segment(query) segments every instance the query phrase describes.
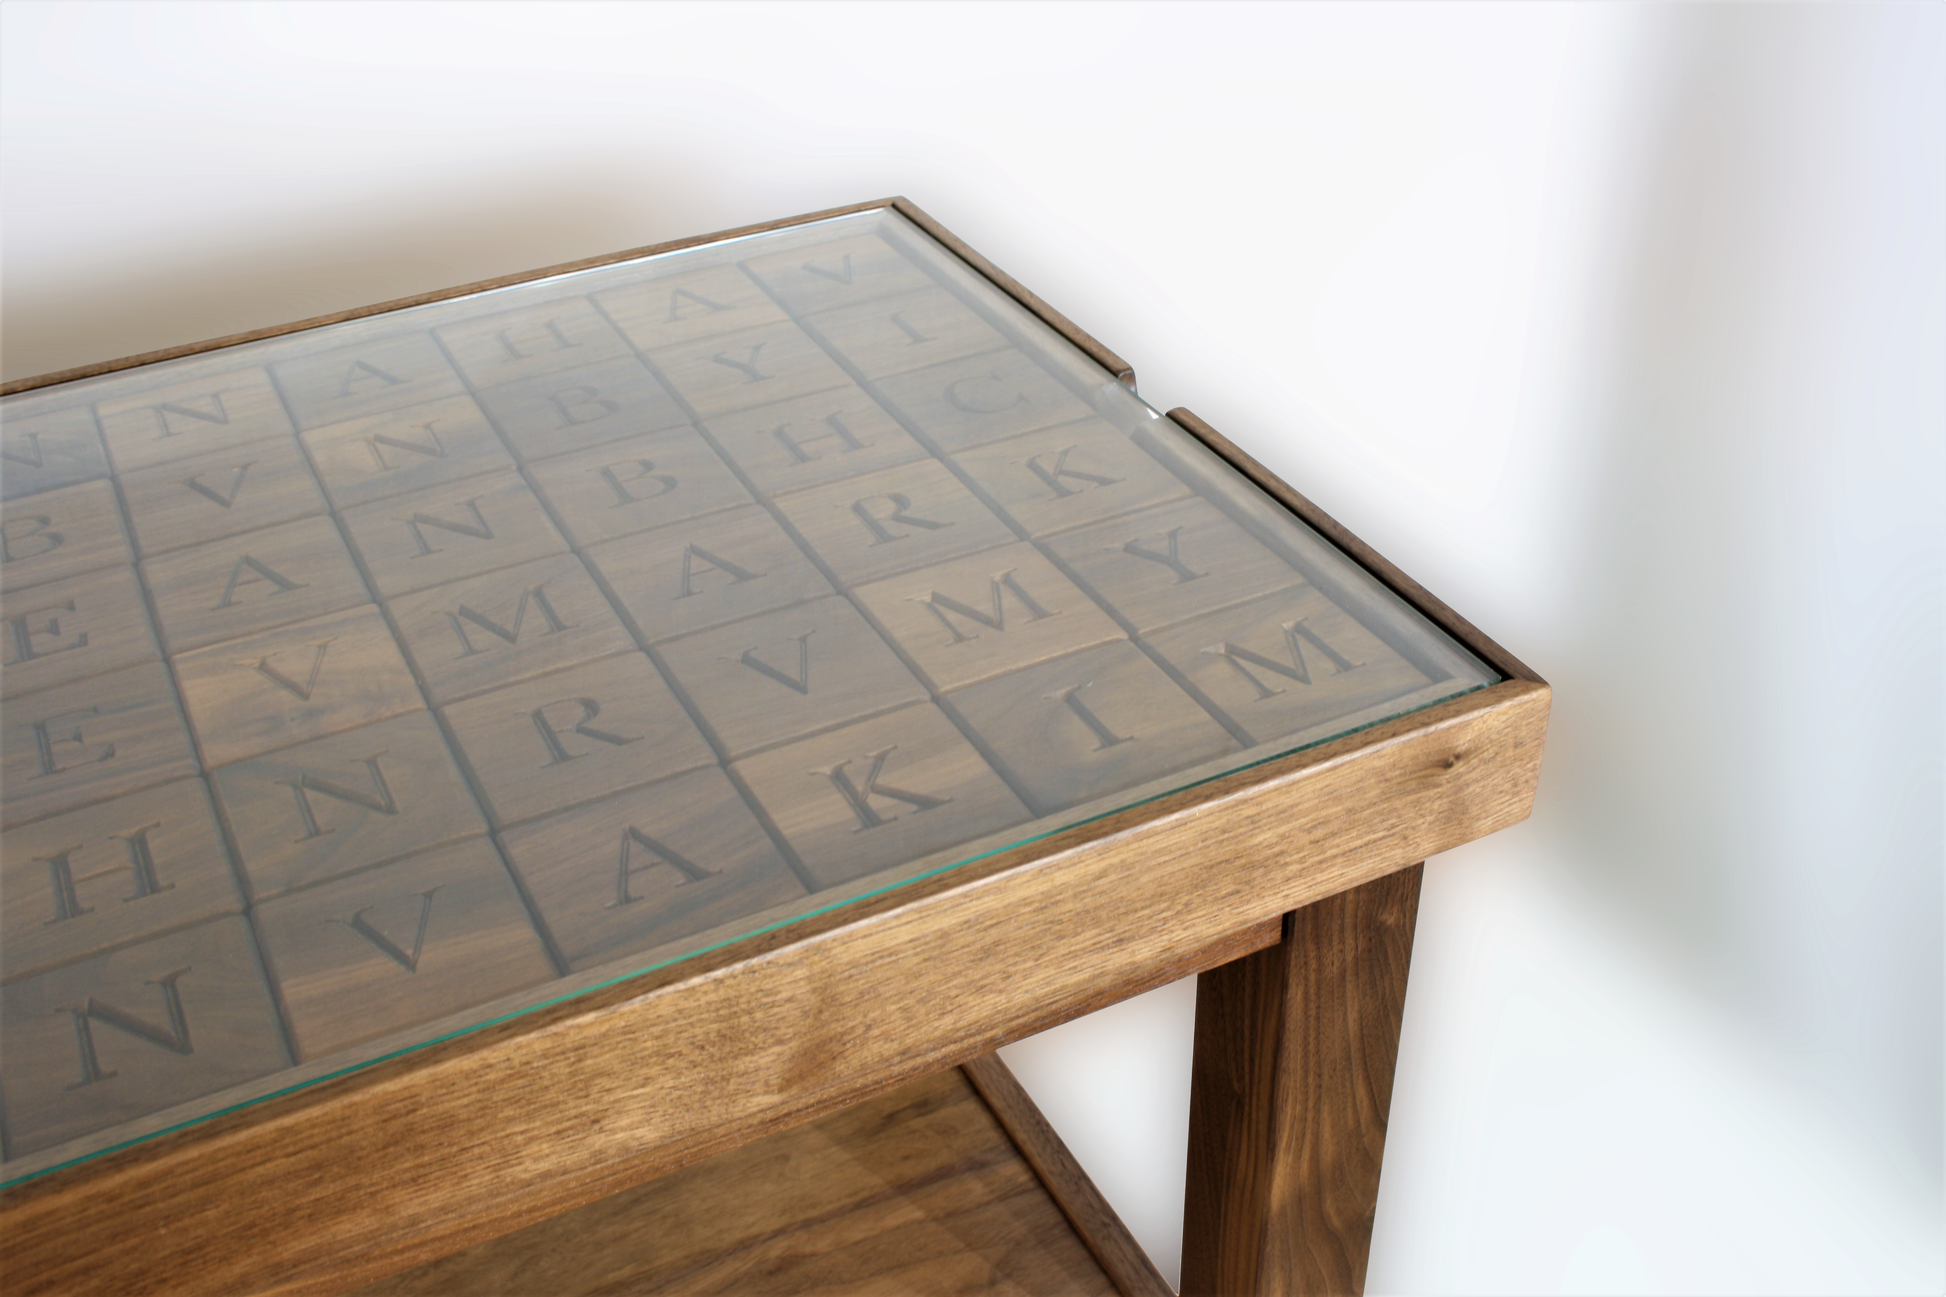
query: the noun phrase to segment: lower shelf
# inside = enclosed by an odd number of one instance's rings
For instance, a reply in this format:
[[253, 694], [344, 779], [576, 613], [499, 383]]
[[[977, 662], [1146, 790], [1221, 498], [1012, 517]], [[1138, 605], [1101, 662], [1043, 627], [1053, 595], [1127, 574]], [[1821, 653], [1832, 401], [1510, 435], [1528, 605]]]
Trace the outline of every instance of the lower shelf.
[[[979, 1088], [958, 1068], [920, 1079], [826, 1117], [367, 1287], [366, 1297], [501, 1295], [575, 1297], [625, 1293], [773, 1297], [800, 1294], [1009, 1294], [1148, 1297], [1168, 1290], [1158, 1275], [1135, 1273], [1148, 1263], [996, 1058], [991, 1055], [968, 1067]], [[1119, 1287], [1096, 1255], [1118, 1270]]]

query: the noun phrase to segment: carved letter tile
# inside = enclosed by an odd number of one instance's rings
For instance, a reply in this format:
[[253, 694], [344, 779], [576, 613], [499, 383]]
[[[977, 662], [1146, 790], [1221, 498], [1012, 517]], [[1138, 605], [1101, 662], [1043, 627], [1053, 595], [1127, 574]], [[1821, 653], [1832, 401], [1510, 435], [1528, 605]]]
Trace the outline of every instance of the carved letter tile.
[[301, 428], [310, 429], [460, 394], [465, 388], [431, 336], [415, 332], [388, 336], [277, 362], [271, 368]]
[[196, 773], [196, 764], [168, 675], [160, 661], [42, 690], [8, 703], [0, 733], [0, 801], [6, 828]]
[[0, 993], [0, 1030], [8, 1046], [0, 1056], [0, 1080], [6, 1092], [9, 1151], [16, 1155], [46, 1148], [262, 1076], [288, 1064], [273, 1006], [262, 980], [248, 923], [242, 916], [230, 916], [10, 983]]
[[388, 607], [436, 705], [444, 705], [490, 689], [632, 648], [633, 640], [576, 556], [562, 555], [445, 585], [390, 601]]
[[660, 648], [666, 662], [731, 755], [737, 757], [819, 730], [926, 699], [926, 691], [846, 598], [829, 597], [670, 642]]
[[220, 768], [213, 775], [214, 788], [231, 828], [253, 891], [260, 898], [307, 886], [433, 847], [483, 833], [487, 825], [431, 715], [420, 711]]
[[92, 410], [86, 405], [73, 405], [74, 395], [58, 390], [52, 394], [9, 398], [0, 404], [0, 498], [10, 500], [105, 476], [108, 467]]
[[1036, 538], [1190, 495], [1189, 487], [1106, 421], [1091, 419], [968, 449], [953, 457], [1004, 510]]
[[775, 403], [790, 398], [849, 385], [850, 380], [819, 346], [793, 324], [779, 324], [682, 344], [652, 353], [650, 357], [666, 376], [671, 385], [705, 421], [723, 414]]
[[370, 597], [336, 526], [328, 518], [316, 517], [250, 532], [146, 561], [144, 566], [170, 656], [369, 602]]
[[122, 473], [214, 451], [234, 449], [270, 438], [287, 437], [293, 428], [266, 371], [254, 368], [194, 379], [100, 401], [95, 409], [114, 465]]
[[529, 460], [559, 455], [645, 433], [684, 425], [689, 419], [658, 380], [635, 358], [618, 358], [600, 364], [556, 372], [484, 391], [479, 399], [519, 456]]
[[1416, 691], [1432, 681], [1312, 587], [1303, 586], [1175, 626], [1146, 638], [1195, 686], [1259, 742], [1296, 734]]
[[244, 906], [202, 780], [186, 779], [9, 830], [0, 853], [0, 890], [5, 896], [0, 964], [9, 981], [222, 914], [240, 911]]
[[1123, 637], [1113, 620], [1029, 544], [1017, 543], [863, 586], [855, 593], [867, 610], [942, 691], [958, 688], [1056, 656]]
[[504, 832], [501, 841], [571, 969], [587, 968], [743, 918], [802, 896], [805, 891], [726, 776], [714, 766]]
[[1014, 541], [1017, 535], [937, 460], [929, 460], [844, 480], [778, 498], [777, 506], [844, 583], [853, 585]]
[[884, 468], [929, 458], [929, 453], [860, 388], [852, 386], [712, 418], [707, 427], [760, 490], [768, 496], [854, 477]]
[[502, 471], [346, 510], [341, 516], [382, 598], [389, 598], [566, 551], [567, 543], [549, 520], [542, 505], [516, 471]]
[[751, 259], [742, 264], [794, 310], [803, 313], [833, 309], [909, 291], [934, 287], [934, 282], [926, 272], [877, 235], [869, 234]]
[[378, 608], [365, 605], [189, 652], [173, 658], [188, 714], [208, 767], [213, 767], [421, 708], [424, 700]]
[[434, 331], [467, 379], [477, 388], [493, 387], [593, 364], [629, 354], [628, 344], [587, 300], [578, 296], [472, 318], [440, 327]]
[[423, 490], [513, 466], [511, 455], [471, 397], [460, 396], [309, 430], [301, 435], [333, 504], [343, 509]]
[[820, 886], [830, 886], [894, 866], [918, 863], [930, 853], [964, 843], [1029, 818], [1029, 812], [946, 717], [930, 702], [769, 751], [735, 765]]
[[987, 741], [1041, 815], [1123, 790], [1238, 749], [1236, 740], [1134, 645], [1121, 641], [1044, 662], [949, 695], [948, 700]]
[[1207, 501], [1191, 498], [1053, 537], [1048, 546], [1079, 578], [1144, 634], [1281, 589], [1305, 584], [1302, 576]]
[[788, 315], [744, 273], [735, 267], [723, 266], [690, 271], [596, 293], [594, 298], [638, 349], [648, 352], [700, 339], [786, 321]]
[[120, 511], [112, 485], [106, 481], [91, 481], [48, 491], [0, 504], [0, 594], [104, 568], [132, 564], [133, 550], [124, 534]]
[[651, 662], [641, 653], [625, 653], [491, 692], [443, 710], [444, 714], [500, 825], [514, 823], [713, 763], [715, 755]]
[[816, 314], [807, 323], [869, 380], [1011, 347], [1010, 343], [974, 310], [944, 288], [928, 288]]
[[326, 505], [295, 440], [284, 438], [223, 449], [120, 475], [121, 485], [140, 552], [150, 557], [278, 523], [323, 513]]
[[1029, 358], [1015, 351], [972, 357], [884, 378], [878, 385], [890, 401], [941, 449], [951, 452], [1091, 416], [1089, 407]]
[[586, 557], [607, 582], [646, 641], [654, 643], [832, 592], [830, 584], [761, 507], [750, 506], [594, 546]]
[[262, 903], [255, 912], [267, 960], [289, 1013], [298, 1057], [310, 1060], [474, 1006], [552, 978], [554, 969], [505, 868], [489, 840], [475, 839]]
[[20, 591], [0, 599], [0, 619], [5, 623], [0, 645], [0, 695], [11, 700], [22, 694], [156, 659], [159, 653], [132, 569], [112, 568]]
[[619, 441], [585, 451], [538, 461], [529, 466], [535, 483], [577, 545], [587, 545], [747, 503], [752, 499], [723, 461], [693, 428], [685, 427]]

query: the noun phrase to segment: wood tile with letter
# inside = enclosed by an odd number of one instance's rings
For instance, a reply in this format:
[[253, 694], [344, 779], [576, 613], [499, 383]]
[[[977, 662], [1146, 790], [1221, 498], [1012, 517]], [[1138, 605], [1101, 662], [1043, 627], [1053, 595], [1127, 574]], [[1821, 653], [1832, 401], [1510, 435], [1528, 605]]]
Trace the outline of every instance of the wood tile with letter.
[[801, 314], [832, 309], [936, 285], [928, 273], [877, 235], [866, 235], [745, 260], [743, 266], [791, 308]]
[[528, 469], [539, 491], [576, 544], [587, 545], [751, 502], [751, 497], [725, 463], [693, 428], [681, 427], [533, 463]]
[[1260, 742], [1284, 736], [1420, 689], [1433, 681], [1313, 588], [1304, 586], [1202, 617], [1147, 638], [1189, 681]]
[[340, 533], [330, 518], [316, 517], [251, 532], [150, 559], [142, 565], [171, 655], [367, 603], [371, 599]]
[[243, 908], [243, 902], [202, 780], [184, 779], [9, 830], [0, 859], [0, 883], [8, 902], [0, 912], [0, 980], [11, 980]]
[[556, 971], [491, 841], [479, 837], [262, 903], [254, 911], [265, 954], [290, 1020], [298, 1058], [314, 1059], [553, 978]]
[[729, 922], [803, 895], [805, 890], [722, 770], [711, 767], [502, 832], [501, 842], [570, 968], [587, 968]]
[[1016, 351], [971, 357], [881, 379], [878, 384], [889, 400], [940, 448], [949, 453], [1032, 431], [1089, 417], [1093, 411], [1030, 358]]
[[0, 499], [12, 499], [106, 476], [108, 467], [92, 410], [86, 404], [74, 405], [71, 397], [59, 394], [50, 398], [14, 398], [0, 405]]
[[443, 709], [445, 717], [499, 824], [518, 822], [716, 762], [711, 749], [652, 663], [640, 652], [630, 652], [547, 675]]
[[346, 510], [342, 519], [383, 600], [568, 550], [567, 543], [548, 518], [538, 499], [517, 472], [509, 470], [480, 476]]
[[552, 374], [563, 369], [583, 367], [629, 354], [628, 344], [586, 298], [576, 297], [529, 305], [436, 328], [434, 333], [468, 381], [476, 388], [487, 388]]
[[34, 692], [8, 704], [0, 731], [0, 813], [8, 827], [197, 773], [196, 763], [168, 674], [159, 661]]
[[637, 348], [645, 353], [700, 339], [787, 321], [788, 315], [742, 271], [732, 266], [716, 266], [652, 278], [645, 282], [594, 294], [593, 299]]
[[833, 587], [763, 508], [751, 506], [594, 546], [586, 557], [606, 581], [645, 640], [653, 643], [829, 593]]
[[1030, 818], [1030, 812], [938, 708], [927, 703], [771, 750], [734, 765], [821, 887], [831, 886], [925, 856]]
[[425, 702], [378, 608], [366, 605], [178, 655], [173, 660], [188, 715], [209, 768], [421, 708]]
[[987, 742], [1041, 815], [1124, 789], [1237, 749], [1241, 744], [1133, 644], [1119, 641], [1045, 662], [948, 695], [947, 700]]
[[660, 652], [730, 756], [737, 757], [819, 730], [928, 699], [926, 691], [847, 599], [835, 595], [663, 644]]
[[1209, 502], [1191, 498], [1052, 537], [1047, 546], [1102, 598], [1143, 634], [1274, 591], [1304, 584], [1302, 576]]
[[954, 455], [955, 462], [977, 482], [994, 501], [1033, 536], [1041, 537], [1192, 494], [1188, 486], [1106, 421], [1091, 419], [976, 447]]
[[272, 371], [300, 427], [308, 430], [463, 393], [463, 384], [433, 339], [421, 331], [384, 336], [328, 350], [314, 351], [273, 364]]
[[416, 712], [223, 767], [211, 776], [217, 799], [229, 824], [253, 894], [259, 898], [318, 883], [426, 849], [484, 833], [487, 824], [430, 713]]
[[847, 587], [1015, 541], [1017, 535], [937, 460], [928, 460], [851, 478], [778, 498], [776, 506]]
[[140, 553], [151, 556], [326, 511], [325, 501], [295, 440], [282, 438], [222, 449], [121, 475], [123, 494]]
[[160, 656], [133, 570], [119, 566], [31, 588], [0, 598], [0, 614], [5, 620], [5, 637], [0, 642], [0, 695], [11, 700], [22, 694], [149, 661]]
[[283, 404], [264, 369], [252, 368], [184, 380], [97, 402], [96, 413], [115, 469], [122, 473], [219, 450], [232, 449], [269, 439], [289, 436], [292, 428]]
[[0, 1030], [8, 1044], [0, 1059], [0, 1084], [5, 1084], [7, 1147], [13, 1156], [142, 1116], [277, 1070], [289, 1062], [245, 918], [229, 916], [9, 983], [0, 992]]
[[499, 686], [634, 648], [631, 636], [576, 555], [566, 554], [460, 581], [390, 601], [388, 609], [435, 705], [445, 705]]
[[91, 481], [48, 491], [0, 504], [0, 594], [102, 568], [132, 564], [134, 552], [125, 534], [114, 488], [108, 481]]
[[705, 422], [716, 416], [849, 385], [850, 380], [828, 355], [793, 324], [778, 324], [696, 341], [652, 352], [649, 358], [662, 372], [673, 389]]
[[812, 315], [807, 322], [833, 349], [868, 379], [873, 379], [1011, 347], [1009, 343], [992, 325], [946, 289], [932, 287]]
[[[1233, 989], [1198, 1007], [1197, 1097], [1184, 1251], [1187, 1292], [1355, 1291], [1365, 1262], [1411, 907], [1328, 908], [1412, 872], [1416, 862], [1524, 818], [1533, 800], [1550, 699], [1546, 683], [1184, 409], [1163, 416], [1135, 395], [1132, 368], [901, 199], [577, 263], [208, 344], [0, 385], [0, 498], [0, 533], [0, 1224], [8, 1291], [181, 1295], [351, 1291], [821, 1114], [1192, 972]], [[1113, 1281], [1132, 1297], [1164, 1297], [1167, 1285], [1032, 1130], [1037, 1116], [976, 1058], [965, 1071]], [[886, 1291], [989, 1286], [1002, 1269], [947, 1260], [964, 1233], [898, 1252], [906, 1232], [872, 1194], [818, 1215], [815, 1230]], [[708, 1280], [852, 1290], [823, 1263], [780, 1270], [707, 1246]], [[942, 1203], [990, 1180], [956, 1173], [925, 1191]], [[605, 1292], [620, 1273], [582, 1255], [572, 1271]]]
[[763, 494], [773, 495], [822, 484], [929, 457], [929, 453], [860, 388], [846, 387], [710, 419], [707, 427]]
[[301, 438], [333, 503], [341, 509], [423, 490], [514, 465], [510, 454], [472, 398], [462, 395], [305, 431]]
[[586, 367], [562, 371], [482, 391], [478, 399], [519, 456], [529, 461], [686, 424], [689, 418], [663, 386], [636, 358], [623, 357]]
[[952, 690], [1028, 666], [1045, 659], [1123, 637], [1115, 622], [1032, 546], [1021, 542], [859, 587], [855, 596], [940, 691]]

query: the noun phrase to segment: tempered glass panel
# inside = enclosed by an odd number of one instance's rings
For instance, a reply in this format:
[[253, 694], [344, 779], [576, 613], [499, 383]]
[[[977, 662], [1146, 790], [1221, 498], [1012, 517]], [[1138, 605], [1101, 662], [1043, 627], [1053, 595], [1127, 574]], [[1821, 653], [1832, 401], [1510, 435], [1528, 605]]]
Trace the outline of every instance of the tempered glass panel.
[[35, 391], [0, 406], [4, 725], [0, 1058], [7, 1179], [18, 1179], [841, 904], [1493, 682], [1498, 678], [1355, 565], [920, 230], [888, 208], [647, 257]]

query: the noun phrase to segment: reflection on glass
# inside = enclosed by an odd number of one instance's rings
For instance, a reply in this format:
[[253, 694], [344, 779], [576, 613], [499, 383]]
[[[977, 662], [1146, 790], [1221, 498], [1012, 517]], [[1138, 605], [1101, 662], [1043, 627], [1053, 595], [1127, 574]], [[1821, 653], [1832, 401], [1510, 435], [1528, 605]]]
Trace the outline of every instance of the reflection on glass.
[[4, 403], [4, 998], [5, 1153], [14, 1179], [733, 939], [1492, 682], [1493, 675], [1177, 428], [893, 211], [879, 210], [603, 267], [37, 391]]

